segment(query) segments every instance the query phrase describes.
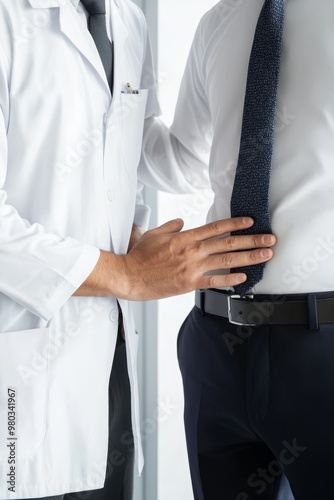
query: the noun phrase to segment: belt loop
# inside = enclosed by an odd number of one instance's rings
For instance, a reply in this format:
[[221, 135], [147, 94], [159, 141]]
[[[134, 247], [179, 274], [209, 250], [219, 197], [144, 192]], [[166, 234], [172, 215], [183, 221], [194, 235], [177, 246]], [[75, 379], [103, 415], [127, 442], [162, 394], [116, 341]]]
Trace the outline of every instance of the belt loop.
[[205, 290], [200, 290], [200, 308], [202, 316], [205, 316]]
[[319, 330], [318, 314], [317, 307], [317, 298], [315, 294], [309, 294], [307, 298], [308, 306], [308, 312], [309, 326], [310, 330], [315, 331]]

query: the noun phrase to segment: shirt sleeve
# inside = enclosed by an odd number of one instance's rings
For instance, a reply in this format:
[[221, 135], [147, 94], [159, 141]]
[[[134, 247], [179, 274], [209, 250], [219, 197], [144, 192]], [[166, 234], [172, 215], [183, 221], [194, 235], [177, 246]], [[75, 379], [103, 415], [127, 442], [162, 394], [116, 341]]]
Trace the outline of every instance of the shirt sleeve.
[[147, 117], [144, 129], [143, 150], [139, 170], [139, 178], [142, 183], [150, 187], [173, 193], [192, 193], [201, 190], [211, 189], [208, 168], [212, 137], [211, 113], [208, 104], [202, 65], [203, 57], [202, 24], [200, 24], [195, 35], [180, 88], [173, 124], [170, 129], [166, 126], [158, 116], [153, 114]]
[[98, 248], [84, 244], [70, 237], [64, 238], [48, 232], [42, 225], [23, 219], [15, 208], [7, 203], [6, 182], [6, 176], [9, 168], [8, 161], [7, 130], [9, 119], [10, 102], [5, 57], [0, 46], [0, 292], [6, 295], [31, 312], [39, 316], [45, 320], [49, 320], [67, 301], [93, 270], [98, 260], [100, 253]]

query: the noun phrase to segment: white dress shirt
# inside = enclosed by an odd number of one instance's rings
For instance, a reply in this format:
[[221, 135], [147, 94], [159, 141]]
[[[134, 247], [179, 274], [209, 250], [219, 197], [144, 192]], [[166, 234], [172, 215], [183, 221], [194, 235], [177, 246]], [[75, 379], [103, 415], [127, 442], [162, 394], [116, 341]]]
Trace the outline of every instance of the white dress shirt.
[[[278, 240], [274, 250], [274, 257], [266, 266], [264, 278], [254, 289], [254, 293], [297, 293], [334, 290], [334, 100], [333, 96], [334, 82], [334, 3], [329, 0], [319, 3], [312, 0], [285, 1], [286, 8], [282, 62], [277, 109], [276, 128], [270, 195], [272, 229]], [[150, 180], [147, 172], [142, 175], [146, 182], [167, 190], [171, 167], [176, 168], [176, 162], [171, 166], [172, 150], [186, 179], [192, 182], [192, 176], [198, 185], [206, 182], [204, 173], [208, 162], [211, 185], [214, 193], [214, 201], [208, 216], [209, 221], [230, 217], [230, 201], [239, 149], [248, 64], [257, 22], [264, 0], [237, 0], [220, 2], [203, 17], [197, 30], [185, 72], [177, 105], [171, 138], [161, 141], [158, 127], [151, 120], [151, 134], [146, 137], [146, 157], [159, 153], [159, 164], [164, 171], [165, 181], [161, 182], [153, 172]], [[174, 173], [173, 180], [177, 184], [177, 177]], [[254, 146], [260, 141], [256, 138]]]

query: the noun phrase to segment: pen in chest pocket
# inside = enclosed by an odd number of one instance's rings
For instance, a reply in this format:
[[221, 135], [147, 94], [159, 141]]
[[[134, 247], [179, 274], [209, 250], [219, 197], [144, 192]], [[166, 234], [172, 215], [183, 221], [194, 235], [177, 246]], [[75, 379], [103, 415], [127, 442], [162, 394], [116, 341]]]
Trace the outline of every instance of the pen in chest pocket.
[[139, 94], [139, 91], [137, 90], [133, 90], [129, 82], [128, 84], [127, 82], [126, 87], [126, 93], [131, 94]]

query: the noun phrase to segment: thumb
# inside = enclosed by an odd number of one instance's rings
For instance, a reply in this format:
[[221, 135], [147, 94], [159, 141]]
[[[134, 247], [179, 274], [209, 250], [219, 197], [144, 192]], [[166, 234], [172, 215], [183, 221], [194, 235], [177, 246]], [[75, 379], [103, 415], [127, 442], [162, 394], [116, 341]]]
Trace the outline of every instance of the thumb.
[[182, 229], [184, 225], [184, 221], [183, 220], [178, 218], [179, 219], [174, 219], [167, 222], [162, 225], [159, 226], [153, 230], [155, 233], [162, 234], [173, 233], [180, 232]]

